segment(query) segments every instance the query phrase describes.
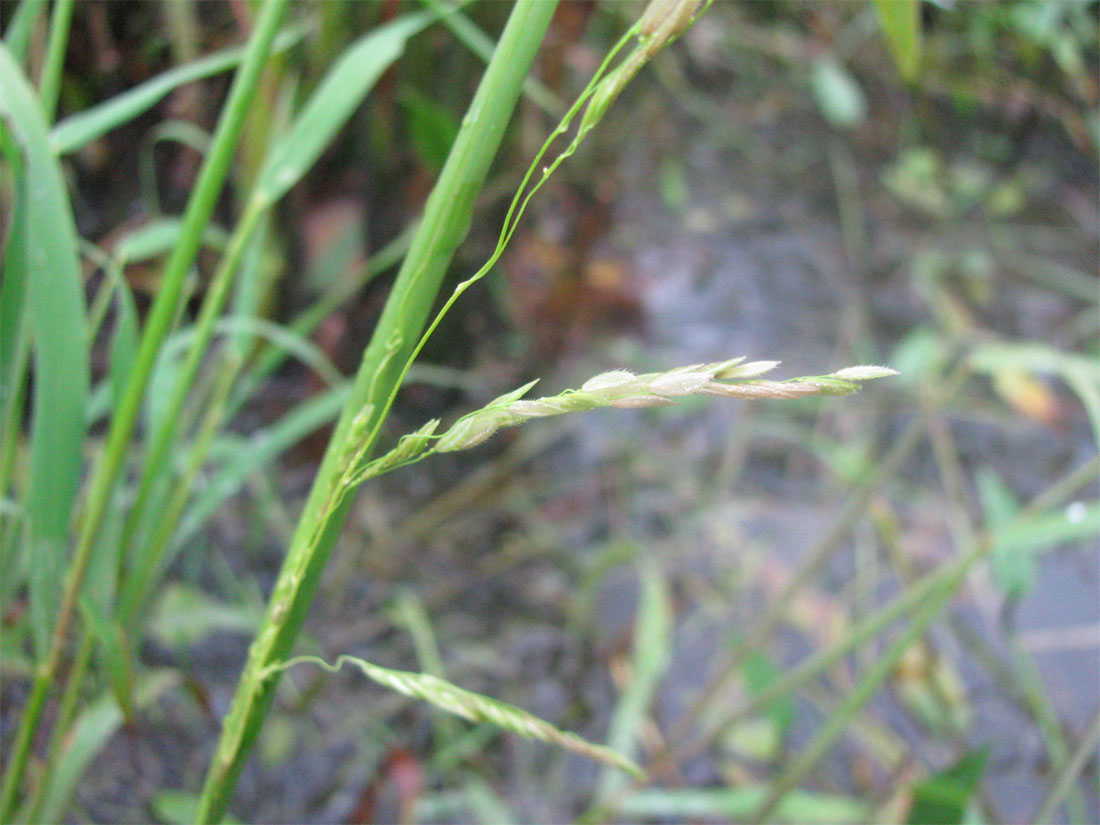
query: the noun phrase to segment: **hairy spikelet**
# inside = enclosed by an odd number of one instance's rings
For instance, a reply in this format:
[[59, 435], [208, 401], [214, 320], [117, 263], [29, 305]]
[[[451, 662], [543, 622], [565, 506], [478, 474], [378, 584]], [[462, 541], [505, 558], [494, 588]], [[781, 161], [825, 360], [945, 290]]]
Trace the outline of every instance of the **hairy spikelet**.
[[294, 658], [273, 668], [273, 672], [301, 663], [313, 663], [335, 673], [345, 664], [351, 664], [370, 679], [381, 685], [411, 698], [423, 700], [442, 710], [476, 723], [486, 722], [524, 737], [539, 740], [580, 754], [620, 769], [639, 779], [646, 775], [635, 762], [609, 748], [589, 742], [573, 733], [562, 730], [518, 707], [465, 689], [433, 675], [385, 668], [356, 657], [341, 655], [332, 666], [319, 658], [308, 656]]

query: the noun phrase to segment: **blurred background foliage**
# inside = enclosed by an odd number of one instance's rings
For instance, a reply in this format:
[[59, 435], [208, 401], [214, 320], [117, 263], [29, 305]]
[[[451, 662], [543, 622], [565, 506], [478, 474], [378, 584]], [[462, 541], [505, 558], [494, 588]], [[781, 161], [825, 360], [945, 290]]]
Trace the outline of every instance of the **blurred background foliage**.
[[[651, 772], [645, 785], [568, 754], [442, 717], [348, 674], [288, 673], [233, 808], [252, 821], [656, 821], [1095, 822], [1100, 816], [1096, 732], [1100, 685], [1100, 575], [1097, 441], [1100, 431], [1098, 4], [1093, 0], [885, 3], [716, 3], [677, 46], [657, 58], [536, 202], [500, 266], [461, 302], [427, 347], [386, 427], [390, 440], [434, 417], [452, 418], [535, 376], [550, 393], [608, 368], [647, 370], [738, 356], [782, 359], [790, 375], [884, 362], [903, 373], [848, 400], [686, 404], [670, 409], [613, 411], [506, 432], [475, 452], [441, 458], [382, 479], [362, 491], [299, 648], [329, 658], [348, 652], [388, 666], [437, 673], [633, 755]], [[105, 684], [157, 666], [175, 673], [135, 711], [91, 707], [80, 731], [96, 764], [75, 789], [75, 817], [97, 821], [182, 820], [327, 435], [280, 434], [288, 413], [355, 368], [412, 225], [449, 148], [508, 6], [479, 2], [417, 36], [302, 183], [283, 201], [256, 257], [266, 318], [286, 326], [308, 306], [324, 307], [304, 333], [313, 346], [249, 390], [196, 483], [177, 557], [124, 664], [98, 675]], [[182, 209], [228, 86], [225, 73], [176, 88], [158, 105], [70, 155], [65, 165], [79, 235], [103, 251], [132, 289], [135, 305], [107, 311], [107, 331], [138, 322], [157, 289], [161, 255], [152, 230]], [[240, 40], [251, 24], [248, 2], [88, 2], [77, 3], [59, 96], [59, 120]], [[640, 11], [635, 4], [562, 3], [454, 270], [464, 277], [486, 259], [521, 171], [610, 44]], [[299, 3], [300, 38], [269, 65], [215, 223], [229, 226], [273, 139], [350, 41], [411, 5], [384, 1]], [[7, 583], [3, 623], [5, 735], [29, 665], [18, 582]], [[213, 231], [192, 282], [192, 312], [225, 240]], [[105, 332], [92, 348], [99, 379], [118, 356]], [[29, 33], [32, 76], [45, 54], [45, 20]], [[110, 269], [88, 255], [89, 289]], [[248, 465], [265, 439], [280, 446]], [[0, 6], [7, 27], [17, 4]]]

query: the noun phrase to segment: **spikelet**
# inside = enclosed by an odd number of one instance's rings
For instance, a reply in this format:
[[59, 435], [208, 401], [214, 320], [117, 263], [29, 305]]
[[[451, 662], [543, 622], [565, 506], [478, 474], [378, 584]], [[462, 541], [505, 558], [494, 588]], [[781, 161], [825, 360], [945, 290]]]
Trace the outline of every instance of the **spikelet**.
[[859, 382], [897, 374], [893, 369], [876, 366], [853, 366], [828, 375], [797, 378], [784, 381], [755, 379], [778, 366], [778, 361], [745, 362], [744, 357], [725, 361], [684, 366], [661, 373], [635, 374], [621, 369], [602, 373], [585, 381], [578, 390], [568, 390], [555, 396], [526, 400], [521, 397], [534, 386], [532, 382], [500, 396], [481, 409], [463, 416], [441, 435], [434, 434], [440, 422], [433, 420], [412, 434], [402, 438], [391, 452], [372, 462], [355, 478], [356, 482], [422, 458], [429, 454], [464, 450], [481, 444], [502, 428], [518, 425], [532, 419], [607, 407], [636, 408], [663, 406], [674, 403], [673, 399], [693, 395], [704, 395], [751, 399], [795, 399], [810, 396], [851, 394], [859, 389]]

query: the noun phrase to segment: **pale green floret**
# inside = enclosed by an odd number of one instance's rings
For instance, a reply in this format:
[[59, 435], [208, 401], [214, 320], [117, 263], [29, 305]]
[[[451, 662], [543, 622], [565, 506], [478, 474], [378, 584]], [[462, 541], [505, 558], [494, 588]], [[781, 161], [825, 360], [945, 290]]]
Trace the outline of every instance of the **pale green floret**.
[[465, 449], [478, 445], [487, 439], [498, 429], [499, 425], [487, 423], [479, 416], [475, 414], [458, 420], [449, 430], [440, 437], [434, 448], [434, 452], [451, 452]]
[[649, 389], [658, 395], [667, 396], [679, 396], [697, 393], [712, 381], [713, 373], [709, 371], [704, 372], [675, 372], [660, 376], [650, 382]]
[[[779, 361], [756, 361], [747, 363], [737, 363], [729, 368], [716, 373], [716, 378], [728, 380], [750, 378], [765, 374], [783, 363]], [[739, 362], [744, 360], [738, 358]]]
[[675, 403], [668, 397], [656, 395], [638, 395], [617, 399], [610, 402], [610, 406], [623, 409], [638, 408], [657, 406], [667, 406]]
[[638, 376], [628, 371], [611, 371], [592, 377], [581, 386], [581, 391], [595, 393], [612, 388], [619, 388], [630, 385], [638, 380]]
[[899, 373], [895, 370], [882, 366], [864, 365], [845, 368], [834, 373], [832, 377], [844, 380], [855, 381], [870, 380], [883, 377], [888, 377]]
[[491, 401], [486, 407], [490, 408], [509, 404], [521, 398], [540, 381], [537, 378], [514, 390], [504, 394]]
[[392, 456], [392, 464], [396, 466], [418, 455], [429, 446], [431, 439], [440, 423], [440, 419], [432, 419], [414, 433], [402, 437], [399, 441], [397, 446], [387, 457]]

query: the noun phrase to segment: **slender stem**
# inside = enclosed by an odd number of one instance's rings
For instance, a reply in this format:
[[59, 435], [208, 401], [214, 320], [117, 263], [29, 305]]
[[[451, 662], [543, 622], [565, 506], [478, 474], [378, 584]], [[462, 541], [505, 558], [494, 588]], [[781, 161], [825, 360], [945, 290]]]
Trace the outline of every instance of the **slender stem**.
[[41, 822], [41, 810], [46, 800], [46, 790], [49, 784], [49, 777], [56, 775], [54, 767], [75, 716], [83, 682], [95, 648], [95, 640], [91, 631], [85, 631], [59, 704], [58, 712], [47, 749], [45, 762], [27, 808], [29, 812], [27, 819], [31, 822]]
[[972, 548], [953, 573], [916, 613], [911, 623], [888, 647], [842, 703], [831, 715], [809, 744], [770, 787], [769, 792], [752, 821], [757, 822], [765, 820], [781, 802], [784, 796], [807, 775], [844, 732], [854, 715], [868, 702], [911, 644], [922, 635], [960, 585], [971, 566], [982, 557], [988, 546], [984, 542]]
[[254, 641], [230, 711], [225, 720], [219, 745], [210, 765], [196, 815], [200, 823], [220, 820], [272, 699], [278, 676], [269, 669], [286, 657], [295, 640], [346, 515], [347, 501], [334, 499], [354, 421], [366, 411], [368, 432], [379, 421], [382, 405], [398, 379], [402, 365], [412, 351], [454, 253], [468, 230], [476, 197], [517, 100], [524, 76], [533, 60], [557, 3], [540, 0], [517, 0], [507, 24], [428, 203], [424, 215], [366, 351], [350, 395], [311, 490], [273, 594], [262, 629]]
[[137, 532], [149, 499], [159, 479], [163, 478], [164, 468], [177, 434], [181, 411], [191, 390], [213, 336], [215, 323], [229, 296], [234, 274], [238, 268], [254, 232], [267, 210], [257, 200], [251, 200], [238, 223], [228, 246], [208, 287], [196, 321], [194, 334], [184, 363], [172, 389], [172, 395], [166, 404], [160, 421], [153, 434], [153, 440], [143, 467], [134, 503], [129, 512], [119, 543], [119, 559], [124, 559]]
[[[1020, 644], [1012, 631], [1007, 634], [1008, 649], [1014, 665], [1012, 678], [1028, 711], [1034, 720], [1056, 770], [1066, 762], [1069, 750], [1059, 725], [1056, 712], [1038, 675], [1034, 662]], [[949, 509], [952, 513], [950, 524], [958, 546], [970, 546], [975, 540], [978, 528], [973, 524], [965, 506], [967, 485], [955, 441], [945, 421], [939, 418], [933, 418], [929, 429], [933, 450], [939, 470], [947, 501], [952, 503]], [[1077, 825], [1086, 821], [1087, 817], [1084, 800], [1079, 790], [1075, 789], [1068, 802], [1072, 821]]]
[[1071, 788], [1090, 758], [1095, 756], [1098, 743], [1100, 743], [1100, 712], [1097, 712], [1070, 758], [1062, 765], [1053, 783], [1036, 814], [1030, 821], [1040, 824], [1054, 821], [1054, 813], [1064, 797]]
[[89, 496], [81, 522], [78, 541], [66, 575], [63, 594], [48, 654], [36, 669], [35, 679], [16, 739], [0, 799], [0, 820], [8, 819], [15, 802], [44, 703], [58, 673], [79, 593], [139, 414], [144, 393], [164, 341], [175, 319], [187, 274], [194, 261], [230, 165], [237, 140], [288, 0], [266, 0], [224, 109], [210, 153], [206, 159], [183, 220], [180, 240], [166, 265], [157, 299], [152, 308], [124, 395], [112, 419], [107, 444], [89, 482]]
[[[929, 591], [917, 586], [928, 600], [915, 615], [910, 625], [875, 663], [841, 706], [833, 714], [811, 742], [773, 785], [756, 818], [761, 820], [767, 817], [781, 801], [783, 796], [811, 770], [843, 732], [850, 719], [870, 698], [909, 644], [919, 637], [962, 583], [968, 571], [990, 551], [993, 542], [989, 536], [975, 537], [961, 556], [932, 577], [936, 585]], [[1052, 506], [1095, 476], [1100, 463], [1095, 459], [1078, 468], [1034, 498], [1019, 514], [1021, 518]]]

